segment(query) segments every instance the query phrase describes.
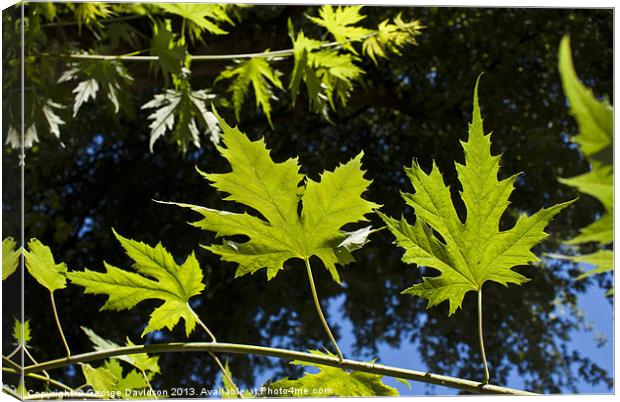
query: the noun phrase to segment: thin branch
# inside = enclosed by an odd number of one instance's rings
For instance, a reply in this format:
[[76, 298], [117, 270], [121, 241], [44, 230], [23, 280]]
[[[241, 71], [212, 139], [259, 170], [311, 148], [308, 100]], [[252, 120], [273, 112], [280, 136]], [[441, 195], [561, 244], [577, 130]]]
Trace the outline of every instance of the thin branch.
[[57, 325], [58, 330], [63, 342], [65, 348], [67, 353], [67, 357], [71, 357], [71, 353], [62, 328], [57, 311], [57, 309], [54, 297], [53, 292], [50, 292], [50, 298], [53, 310], [54, 317]]
[[486, 385], [488, 383], [490, 378], [485, 351], [483, 336], [482, 310], [482, 288], [478, 292], [478, 332], [481, 352], [484, 368], [484, 378], [482, 382]]
[[430, 373], [346, 359], [341, 364], [337, 357], [327, 356], [275, 348], [240, 344], [195, 342], [197, 343], [169, 343], [128, 346], [76, 355], [66, 358], [62, 358], [28, 366], [23, 369], [26, 374], [63, 367], [72, 364], [100, 360], [117, 356], [146, 353], [153, 354], [173, 352], [214, 352], [265, 356], [290, 360], [295, 360], [356, 371], [404, 379], [454, 388], [474, 393], [495, 394], [526, 395], [537, 395], [531, 392], [494, 385], [486, 384], [476, 381]]
[[[115, 18], [111, 18], [98, 21], [98, 22], [103, 23], [110, 23], [130, 20], [142, 18], [146, 17], [146, 15], [131, 15], [127, 16], [119, 17]], [[72, 26], [80, 24], [78, 21], [59, 21], [61, 22], [56, 22], [41, 24], [41, 28], [57, 27]]]
[[3, 355], [2, 358], [2, 362], [7, 365], [19, 372], [23, 371], [22, 370], [22, 367], [10, 359]]
[[21, 345], [18, 345], [11, 353], [6, 356], [6, 357], [10, 359], [11, 358], [21, 349]]
[[[38, 362], [29, 351], [27, 347], [24, 346], [23, 350], [24, 350], [25, 355], [30, 358], [30, 359], [34, 364], [38, 364]], [[48, 372], [47, 371], [43, 371], [44, 376], [49, 380], [52, 377], [50, 377]]]
[[[187, 54], [192, 61], [214, 61], [259, 58], [280, 58], [289, 57], [294, 55], [294, 48], [263, 52], [236, 54], [197, 55]], [[80, 53], [60, 54], [41, 53], [33, 56], [64, 58], [83, 60], [116, 60], [127, 61], [146, 62], [159, 61], [158, 56], [115, 55], [85, 54]], [[336, 41], [325, 43], [315, 49], [339, 48], [352, 41], [347, 40], [343, 42]], [[377, 35], [377, 33], [373, 33], [365, 36], [361, 40]]]
[[189, 307], [195, 318], [197, 322], [208, 335], [212, 340], [212, 342], [217, 342], [216, 338], [215, 336], [199, 317], [191, 307]]
[[140, 369], [140, 371], [144, 378], [146, 382], [150, 392], [154, 399], [158, 399], [158, 398], [154, 390], [146, 373], [144, 370]]
[[328, 336], [336, 351], [338, 358], [340, 362], [344, 361], [343, 355], [334, 337], [326, 320], [322, 311], [320, 303], [316, 289], [310, 264], [309, 260], [307, 259], [305, 260], [307, 271], [308, 279], [309, 281], [313, 299], [316, 310], [324, 329]]
[[233, 387], [238, 398], [243, 399], [243, 396], [238, 387], [237, 387], [229, 373], [216, 355], [212, 352], [207, 352], [212, 358], [215, 362], [219, 369], [222, 374], [226, 379], [232, 386]]

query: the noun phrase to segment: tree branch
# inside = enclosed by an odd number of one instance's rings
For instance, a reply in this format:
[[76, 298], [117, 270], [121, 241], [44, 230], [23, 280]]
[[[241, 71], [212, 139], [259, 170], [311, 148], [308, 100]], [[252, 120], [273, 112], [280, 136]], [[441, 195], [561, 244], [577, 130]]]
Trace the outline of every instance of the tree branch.
[[[241, 59], [264, 58], [289, 57], [294, 55], [294, 48], [280, 50], [254, 53], [232, 54], [206, 55], [188, 55], [192, 61], [213, 61]], [[61, 54], [41, 53], [33, 56], [51, 57], [88, 60], [112, 60], [131, 61], [144, 62], [159, 61], [158, 56], [117, 55], [81, 54], [82, 53]], [[324, 49], [344, 46], [344, 45], [352, 41], [348, 40], [343, 42], [336, 41], [323, 44], [315, 49]], [[377, 35], [377, 33], [373, 33], [365, 36], [361, 39], [363, 40]]]
[[214, 343], [195, 342], [191, 343], [167, 343], [147, 345], [139, 345], [122, 347], [100, 351], [74, 355], [69, 358], [62, 358], [28, 366], [23, 369], [25, 374], [33, 373], [58, 368], [77, 363], [104, 359], [116, 356], [144, 353], [154, 354], [172, 352], [215, 352], [258, 355], [305, 362], [369, 373], [455, 388], [475, 393], [519, 395], [537, 395], [531, 392], [494, 385], [485, 384], [475, 381], [436, 374], [345, 359], [341, 364], [338, 358], [282, 349], [250, 345], [226, 343]]

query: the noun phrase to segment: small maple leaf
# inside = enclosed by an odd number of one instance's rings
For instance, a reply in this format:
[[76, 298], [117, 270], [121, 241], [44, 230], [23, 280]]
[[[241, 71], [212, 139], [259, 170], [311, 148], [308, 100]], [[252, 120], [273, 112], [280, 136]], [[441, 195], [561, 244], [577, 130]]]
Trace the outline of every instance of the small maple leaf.
[[251, 86], [255, 96], [257, 108], [261, 108], [268, 120], [269, 124], [273, 127], [271, 119], [271, 106], [270, 101], [274, 96], [272, 85], [282, 90], [283, 86], [279, 76], [282, 74], [277, 70], [272, 69], [265, 58], [251, 58], [225, 70], [217, 77], [216, 81], [223, 79], [231, 79], [232, 81], [227, 91], [232, 92], [233, 104], [236, 118], [239, 122], [241, 108]]
[[125, 238], [113, 232], [134, 263], [133, 267], [137, 273], [120, 269], [104, 262], [107, 271], [103, 273], [87, 270], [80, 272], [74, 271], [67, 274], [72, 283], [84, 287], [86, 294], [105, 294], [110, 296], [101, 310], [119, 310], [130, 309], [142, 301], [149, 299], [163, 299], [164, 303], [152, 312], [149, 322], [142, 335], [165, 327], [171, 330], [183, 318], [185, 322], [185, 330], [188, 337], [196, 325], [196, 316], [188, 303], [190, 298], [201, 293], [204, 288], [202, 271], [194, 254], [190, 254], [182, 265], [178, 265], [171, 254], [159, 243], [155, 247]]
[[3, 238], [2, 245], [2, 279], [5, 280], [12, 274], [16, 271], [19, 265], [21, 253], [21, 248], [15, 248], [16, 244], [15, 240], [11, 237]]

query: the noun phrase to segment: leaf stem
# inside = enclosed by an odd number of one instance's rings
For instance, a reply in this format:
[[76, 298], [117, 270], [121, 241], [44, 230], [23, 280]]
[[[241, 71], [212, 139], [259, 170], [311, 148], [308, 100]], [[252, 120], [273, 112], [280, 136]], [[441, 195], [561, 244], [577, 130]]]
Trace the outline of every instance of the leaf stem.
[[339, 367], [349, 370], [444, 386], [475, 393], [521, 395], [537, 395], [527, 391], [494, 385], [486, 384], [476, 381], [426, 372], [346, 359], [341, 364], [337, 357], [320, 355], [283, 349], [241, 344], [204, 342], [193, 342], [189, 343], [167, 343], [144, 345], [132, 345], [75, 355], [69, 358], [65, 357], [24, 367], [25, 375], [29, 374], [62, 367], [82, 362], [98, 361], [117, 356], [148, 353], [153, 354], [176, 352], [213, 352], [265, 356], [284, 359], [290, 361], [295, 360], [333, 367]]
[[154, 399], [159, 399], [153, 389], [149, 379], [145, 371], [141, 369], [140, 370], [140, 371], [143, 376]]
[[480, 346], [481, 354], [483, 362], [484, 368], [484, 378], [482, 382], [484, 384], [488, 384], [490, 378], [488, 366], [486, 358], [483, 336], [482, 308], [482, 289], [478, 289], [478, 331]]
[[[24, 352], [30, 359], [34, 364], [38, 364], [37, 360], [36, 360], [26, 347], [24, 345], [23, 351], [24, 349]], [[45, 371], [42, 371], [45, 377], [49, 380], [51, 379], [51, 378], [48, 372], [44, 370]], [[48, 384], [49, 386], [49, 382], [48, 380]]]
[[[241, 399], [243, 398], [243, 396], [232, 378], [230, 374], [225, 368], [217, 356], [213, 352], [209, 351], [207, 352], [212, 358], [216, 364], [219, 368], [222, 374], [230, 384], [234, 387], [237, 397]], [[203, 329], [211, 338], [213, 343], [218, 343], [214, 335], [199, 317], [195, 311], [188, 305], [198, 323]]]
[[63, 343], [67, 353], [67, 354], [68, 359], [71, 355], [70, 349], [67, 342], [60, 322], [54, 297], [53, 292], [50, 292], [50, 298], [54, 316], [60, 336], [61, 336]]
[[338, 358], [341, 363], [344, 361], [344, 357], [331, 331], [322, 311], [319, 299], [317, 293], [310, 264], [309, 259], [305, 259], [308, 277], [315, 307], [319, 317], [326, 332], [328, 336], [336, 351]]
[[208, 335], [212, 340], [213, 343], [217, 342], [216, 337], [204, 323], [193, 309], [188, 305], [188, 306], [192, 312], [197, 322], [201, 327]]
[[18, 345], [11, 353], [6, 356], [6, 357], [10, 359], [14, 355], [21, 349], [21, 345]]

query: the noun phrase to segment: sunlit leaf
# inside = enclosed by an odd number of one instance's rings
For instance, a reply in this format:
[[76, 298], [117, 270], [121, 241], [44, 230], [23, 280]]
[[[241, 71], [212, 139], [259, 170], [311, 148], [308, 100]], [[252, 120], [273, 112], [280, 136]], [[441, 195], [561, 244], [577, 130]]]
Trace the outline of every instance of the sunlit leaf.
[[196, 318], [188, 303], [190, 298], [201, 293], [204, 288], [202, 271], [194, 254], [190, 254], [182, 265], [178, 265], [170, 253], [159, 242], [155, 247], [125, 238], [114, 232], [116, 237], [134, 262], [133, 267], [137, 273], [121, 269], [104, 262], [106, 273], [96, 272], [88, 269], [82, 272], [73, 271], [67, 274], [72, 283], [84, 287], [87, 294], [104, 294], [110, 296], [101, 310], [123, 310], [132, 308], [142, 301], [150, 299], [162, 300], [165, 302], [152, 312], [148, 325], [141, 335], [167, 327], [170, 331], [182, 318], [185, 322], [185, 332], [188, 337], [196, 325]]
[[[123, 368], [117, 360], [107, 360], [104, 364], [103, 368], [115, 378], [115, 383], [109, 391], [115, 391], [117, 395], [120, 394], [120, 399], [135, 399], [135, 391], [144, 390], [148, 388], [148, 384], [143, 374], [135, 370], [130, 370], [124, 376]], [[136, 393], [142, 397], [149, 397], [142, 391], [142, 393]]]
[[333, 36], [335, 41], [345, 43], [345, 47], [355, 53], [354, 49], [350, 44], [344, 42], [354, 42], [362, 40], [367, 36], [373, 33], [372, 30], [355, 25], [367, 17], [360, 13], [362, 6], [342, 6], [334, 7], [330, 5], [325, 5], [320, 8], [318, 17], [309, 17], [310, 20], [328, 30]]
[[65, 263], [56, 263], [50, 248], [44, 245], [38, 239], [31, 239], [28, 244], [28, 250], [24, 250], [25, 262], [25, 266], [32, 277], [39, 283], [51, 292], [66, 287], [66, 277], [67, 267]]
[[[135, 367], [139, 370], [145, 372], [160, 373], [159, 363], [158, 365], [159, 356], [150, 356], [145, 353], [136, 354], [115, 356], [114, 358], [125, 362]], [[93, 345], [96, 351], [102, 351], [121, 347], [122, 346], [101, 337], [91, 330], [85, 327], [81, 327]], [[126, 346], [134, 346], [134, 344], [127, 338]]]
[[15, 341], [17, 346], [23, 345], [24, 347], [28, 347], [28, 343], [32, 340], [31, 336], [30, 325], [29, 320], [25, 320], [22, 325], [21, 321], [15, 318], [13, 329], [13, 337]]
[[[318, 368], [319, 372], [315, 374], [305, 373], [303, 377], [293, 380], [287, 378], [276, 381], [269, 385], [270, 393], [264, 395], [268, 397], [277, 390], [290, 392], [285, 393], [277, 392], [273, 396], [298, 397], [325, 397], [340, 396], [345, 397], [368, 396], [399, 396], [398, 391], [382, 382], [383, 376], [375, 374], [348, 371], [340, 368], [307, 363], [300, 361], [294, 361], [290, 363], [306, 367], [310, 366]], [[324, 356], [335, 356], [313, 350], [309, 353]]]
[[601, 202], [605, 209], [605, 213], [595, 221], [581, 230], [579, 235], [567, 241], [567, 244], [576, 244], [593, 241], [602, 244], [610, 244], [613, 240], [613, 165], [605, 165], [598, 161], [594, 160], [591, 163], [591, 170], [584, 174], [569, 178], [558, 178], [560, 182], [575, 188], [582, 193], [587, 194], [595, 198]]
[[[601, 247], [613, 242], [613, 219], [614, 211], [613, 198], [614, 194], [613, 183], [613, 110], [606, 100], [599, 100], [595, 98], [591, 90], [583, 85], [574, 70], [569, 39], [566, 35], [561, 42], [559, 52], [559, 69], [564, 90], [571, 107], [571, 112], [577, 121], [579, 128], [579, 134], [571, 139], [578, 145], [590, 163], [590, 171], [574, 177], [557, 179], [562, 183], [575, 188], [580, 192], [596, 198], [603, 205], [605, 212], [596, 220], [587, 226], [581, 229], [579, 234], [564, 243], [571, 245], [589, 242], [597, 242]], [[568, 256], [555, 256], [557, 257], [588, 264], [595, 267], [582, 275], [578, 279], [613, 270], [613, 250], [601, 249], [596, 252], [584, 255]], [[613, 294], [613, 288], [607, 293]]]
[[92, 387], [94, 392], [106, 394], [115, 389], [119, 379], [111, 372], [107, 368], [103, 367], [94, 368], [89, 364], [85, 363], [81, 363], [82, 372], [85, 379], [86, 384]]
[[21, 253], [21, 248], [16, 248], [16, 244], [15, 240], [11, 237], [3, 238], [2, 245], [2, 279], [5, 280], [16, 271], [19, 265]]
[[[60, 138], [60, 126], [65, 123], [57, 113], [57, 109], [63, 109], [62, 105], [55, 102], [50, 99], [46, 99], [31, 91], [26, 90], [24, 95], [26, 104], [29, 111], [25, 116], [24, 147], [29, 148], [39, 141], [39, 134], [48, 132], [58, 138]], [[21, 134], [16, 126], [9, 125], [6, 141], [5, 143], [10, 145], [14, 148], [21, 148], [22, 143], [21, 138]], [[7, 118], [10, 121], [16, 121], [15, 116]]]
[[153, 37], [151, 43], [151, 53], [158, 57], [159, 63], [157, 64], [161, 67], [164, 78], [167, 83], [169, 74], [180, 75], [184, 64], [187, 52], [186, 46], [178, 44], [175, 40], [170, 25], [170, 21], [163, 24], [155, 24], [153, 27]]
[[571, 54], [569, 37], [565, 36], [562, 40], [559, 52], [559, 68], [565, 94], [568, 98], [571, 108], [571, 112], [577, 121], [579, 128], [579, 134], [572, 139], [578, 144], [586, 156], [591, 157], [612, 144], [613, 140], [613, 111], [607, 100], [599, 100], [593, 95], [592, 91], [581, 83], [575, 71]]
[[355, 55], [334, 49], [328, 49], [322, 48], [322, 43], [306, 37], [303, 32], [299, 32], [293, 42], [295, 64], [290, 84], [291, 94], [294, 103], [299, 93], [300, 83], [304, 82], [308, 95], [310, 109], [328, 118], [328, 106], [335, 110], [335, 101], [339, 100], [342, 105], [346, 105], [353, 87], [353, 82], [361, 77], [363, 70], [354, 63], [359, 60]]
[[449, 301], [449, 315], [453, 314], [461, 305], [466, 292], [481, 290], [485, 282], [491, 281], [506, 285], [510, 283], [520, 285], [529, 279], [511, 269], [517, 266], [540, 260], [530, 249], [547, 237], [544, 228], [553, 217], [573, 201], [555, 205], [528, 216], [522, 213], [512, 228], [500, 230], [500, 220], [508, 206], [516, 175], [502, 180], [498, 179], [500, 156], [491, 156], [491, 137], [484, 134], [482, 120], [478, 103], [478, 84], [475, 85], [473, 119], [469, 127], [468, 141], [462, 143], [465, 155], [465, 164], [455, 164], [462, 189], [460, 193], [467, 212], [465, 223], [460, 219], [453, 204], [451, 192], [434, 162], [429, 174], [425, 172], [414, 159], [412, 167], [405, 170], [415, 190], [414, 194], [403, 193], [403, 198], [416, 212], [416, 224], [410, 225], [403, 217], [400, 221], [381, 214], [389, 229], [396, 238], [396, 244], [405, 249], [404, 262], [438, 269], [440, 276], [423, 276], [423, 282], [412, 286], [403, 292], [428, 299], [427, 309], [444, 301]]
[[220, 27], [223, 24], [235, 25], [229, 15], [230, 5], [226, 4], [175, 3], [162, 3], [158, 6], [168, 12], [182, 17], [188, 21], [188, 28], [193, 38], [199, 38], [202, 32], [206, 31], [212, 34], [219, 35], [223, 35], [229, 33]]
[[93, 24], [99, 26], [100, 26], [99, 20], [114, 15], [110, 8], [110, 4], [103, 2], [83, 2], [81, 3], [77, 3], [73, 5], [75, 18], [80, 26], [84, 25], [89, 26]]
[[[336, 282], [341, 281], [335, 264], [344, 265], [353, 260], [351, 253], [355, 244], [362, 245], [366, 241], [360, 238], [341, 246], [349, 234], [340, 230], [344, 225], [366, 220], [365, 215], [374, 211], [379, 206], [362, 198], [370, 182], [363, 177], [364, 173], [361, 167], [362, 152], [347, 163], [339, 165], [334, 171], [325, 171], [318, 182], [299, 173], [300, 167], [296, 158], [277, 163], [272, 160], [263, 139], [252, 141], [236, 128], [232, 128], [218, 116], [219, 123], [223, 130], [222, 140], [225, 146], [218, 149], [231, 166], [231, 172], [215, 174], [200, 173], [220, 192], [231, 194], [225, 199], [245, 205], [261, 215], [259, 216], [246, 213], [235, 213], [187, 204], [176, 204], [199, 212], [205, 218], [192, 225], [215, 233], [219, 237], [246, 235], [250, 240], [240, 243], [230, 240], [204, 247], [225, 260], [239, 264], [236, 275], [240, 276], [266, 268], [268, 279], [272, 279], [289, 259], [296, 258], [306, 260], [313, 256], [320, 258]], [[298, 211], [301, 201], [301, 216]]]
[[271, 106], [270, 101], [274, 97], [273, 86], [280, 89], [283, 87], [279, 77], [281, 73], [270, 66], [268, 61], [264, 58], [251, 58], [225, 70], [218, 76], [217, 80], [223, 79], [232, 81], [228, 88], [228, 92], [232, 93], [232, 99], [236, 118], [240, 121], [240, 112], [245, 98], [249, 93], [250, 87], [252, 87], [256, 102], [256, 107], [263, 110], [271, 126]]
[[73, 117], [76, 117], [79, 110], [82, 105], [90, 100], [95, 100], [100, 88], [106, 93], [106, 96], [113, 106], [115, 114], [120, 111], [120, 99], [125, 99], [124, 91], [127, 91], [127, 86], [134, 80], [120, 61], [112, 60], [83, 60], [76, 63], [69, 64], [68, 69], [63, 73], [58, 82], [79, 81], [77, 85], [72, 92], [75, 94], [73, 110]]
[[152, 100], [143, 105], [141, 109], [156, 109], [148, 118], [151, 122], [150, 126], [151, 132], [149, 145], [152, 153], [155, 142], [170, 132], [172, 136], [179, 144], [183, 151], [187, 150], [190, 143], [200, 149], [202, 136], [208, 136], [214, 144], [219, 143], [220, 131], [213, 113], [207, 109], [206, 103], [215, 97], [206, 90], [198, 90], [192, 91], [188, 84], [183, 86], [178, 90], [168, 90], [164, 93], [155, 95]]
[[378, 25], [376, 34], [368, 37], [363, 41], [362, 47], [363, 53], [369, 56], [376, 65], [378, 62], [378, 58], [387, 58], [391, 53], [400, 55], [402, 48], [409, 44], [413, 45], [417, 44], [416, 38], [420, 33], [422, 26], [420, 22], [416, 20], [412, 20], [408, 22], [402, 21], [402, 16], [399, 12], [391, 24], [387, 18]]

